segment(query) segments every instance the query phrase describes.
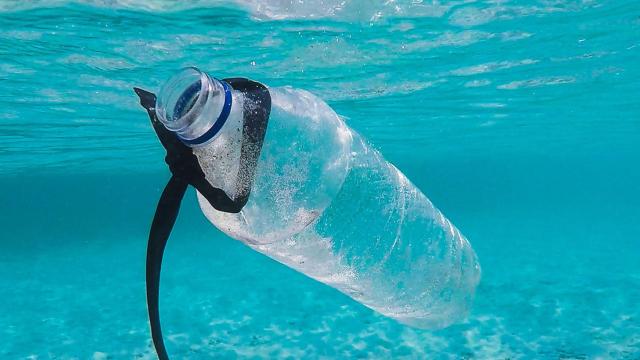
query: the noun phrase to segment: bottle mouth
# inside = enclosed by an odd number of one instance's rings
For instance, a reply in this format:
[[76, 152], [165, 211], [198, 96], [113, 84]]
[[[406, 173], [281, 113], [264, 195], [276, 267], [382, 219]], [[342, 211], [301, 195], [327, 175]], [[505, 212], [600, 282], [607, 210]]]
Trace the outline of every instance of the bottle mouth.
[[194, 67], [189, 67], [181, 70], [173, 76], [161, 87], [156, 104], [156, 114], [160, 122], [169, 130], [176, 133], [179, 139], [187, 145], [194, 147], [206, 144], [216, 136], [224, 125], [231, 112], [232, 104], [232, 88], [224, 82], [211, 77], [206, 73]]
[[200, 114], [200, 112], [213, 90], [215, 86], [211, 78], [205, 73], [194, 67], [188, 67], [183, 69], [173, 76], [161, 87], [157, 101], [156, 108], [156, 113], [159, 119], [165, 126], [168, 129], [175, 132], [180, 132], [189, 126]]

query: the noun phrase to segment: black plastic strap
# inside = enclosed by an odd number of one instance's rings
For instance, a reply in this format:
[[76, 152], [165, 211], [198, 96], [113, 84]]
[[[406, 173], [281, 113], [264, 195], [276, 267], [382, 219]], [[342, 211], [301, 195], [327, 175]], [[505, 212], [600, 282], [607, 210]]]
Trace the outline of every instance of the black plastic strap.
[[271, 106], [271, 99], [268, 90], [264, 85], [242, 78], [224, 79], [235, 89], [244, 93], [243, 141], [241, 146], [240, 167], [235, 199], [231, 199], [223, 190], [214, 187], [207, 181], [198, 161], [191, 148], [182, 143], [174, 133], [168, 130], [158, 121], [155, 111], [156, 96], [152, 93], [138, 88], [133, 88], [140, 98], [140, 103], [147, 111], [156, 134], [167, 152], [165, 160], [170, 169], [172, 176], [165, 188], [156, 209], [149, 235], [146, 265], [146, 283], [148, 311], [153, 342], [160, 360], [169, 360], [162, 336], [159, 309], [159, 291], [161, 267], [165, 247], [178, 215], [181, 201], [189, 184], [195, 187], [215, 209], [226, 212], [237, 213], [244, 207], [250, 194], [256, 167], [265, 135]]
[[187, 189], [188, 183], [179, 178], [172, 176], [166, 186], [159, 200], [153, 220], [148, 240], [146, 266], [146, 289], [148, 309], [148, 313], [150, 322], [152, 338], [159, 360], [168, 360], [168, 356], [166, 350], [163, 340], [160, 322], [159, 305], [159, 292], [161, 268], [164, 250], [169, 237], [178, 215], [181, 202]]
[[252, 187], [256, 168], [266, 133], [271, 109], [271, 97], [267, 88], [262, 84], [243, 78], [229, 78], [223, 80], [228, 83], [235, 89], [244, 93], [243, 114], [244, 112], [243, 125], [243, 138], [241, 149], [239, 172], [237, 179], [235, 196], [237, 200], [241, 200], [246, 203]]

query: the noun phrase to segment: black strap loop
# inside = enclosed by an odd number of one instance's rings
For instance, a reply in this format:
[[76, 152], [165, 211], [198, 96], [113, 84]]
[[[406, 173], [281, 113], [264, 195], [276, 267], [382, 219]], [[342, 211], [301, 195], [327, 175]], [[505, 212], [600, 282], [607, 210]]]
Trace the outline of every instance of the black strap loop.
[[234, 89], [242, 92], [245, 98], [243, 112], [243, 138], [241, 150], [240, 163], [235, 199], [231, 199], [223, 190], [214, 187], [207, 181], [197, 158], [190, 147], [186, 146], [174, 133], [168, 130], [158, 121], [155, 111], [156, 96], [152, 93], [138, 88], [133, 88], [140, 98], [140, 103], [147, 111], [156, 134], [167, 152], [165, 160], [172, 174], [159, 200], [149, 234], [146, 264], [146, 282], [147, 300], [152, 339], [158, 356], [160, 360], [169, 360], [162, 336], [159, 308], [159, 293], [161, 266], [165, 247], [178, 215], [181, 202], [188, 186], [191, 185], [201, 193], [215, 209], [225, 212], [238, 213], [248, 201], [258, 160], [266, 132], [271, 105], [271, 98], [267, 88], [263, 85], [244, 78], [224, 79]]

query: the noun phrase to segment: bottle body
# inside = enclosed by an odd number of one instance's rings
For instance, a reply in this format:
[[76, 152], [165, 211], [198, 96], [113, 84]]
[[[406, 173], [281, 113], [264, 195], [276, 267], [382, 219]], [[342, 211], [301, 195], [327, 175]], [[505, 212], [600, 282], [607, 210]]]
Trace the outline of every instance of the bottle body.
[[[223, 232], [262, 253], [313, 278], [337, 289], [376, 311], [410, 325], [425, 328], [439, 328], [461, 319], [468, 311], [480, 274], [477, 258], [468, 241], [399, 170], [389, 163], [359, 135], [348, 127], [326, 103], [307, 92], [286, 87], [269, 89], [272, 100], [271, 116], [257, 166], [249, 200], [240, 213], [234, 214], [217, 211], [198, 193], [199, 203], [206, 217]], [[223, 188], [231, 198], [238, 153], [234, 153], [240, 138], [237, 122], [231, 115], [228, 129], [211, 142], [193, 149], [211, 185]]]

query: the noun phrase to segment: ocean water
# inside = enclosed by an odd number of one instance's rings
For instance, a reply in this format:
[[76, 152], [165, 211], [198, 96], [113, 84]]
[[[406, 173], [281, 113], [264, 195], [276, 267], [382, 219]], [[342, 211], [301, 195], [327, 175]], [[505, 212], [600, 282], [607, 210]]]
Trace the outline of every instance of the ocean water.
[[362, 0], [273, 0], [173, 2], [132, 0], [36, 1], [0, 1], [0, 285], [0, 359], [153, 359], [143, 285], [146, 238], [156, 202], [170, 174], [163, 163], [163, 152], [131, 88], [136, 85], [153, 91], [178, 68], [192, 64], [219, 77], [246, 76], [273, 86], [288, 85], [308, 90], [323, 98], [419, 187], [472, 242], [484, 270], [469, 319], [440, 331], [416, 330], [381, 316], [328, 287], [270, 260], [218, 231], [201, 214], [193, 191], [188, 192], [165, 256], [161, 293], [162, 320], [168, 351], [176, 359], [240, 358], [499, 359], [640, 359], [640, 55], [640, 3], [635, 0], [426, 1]]

